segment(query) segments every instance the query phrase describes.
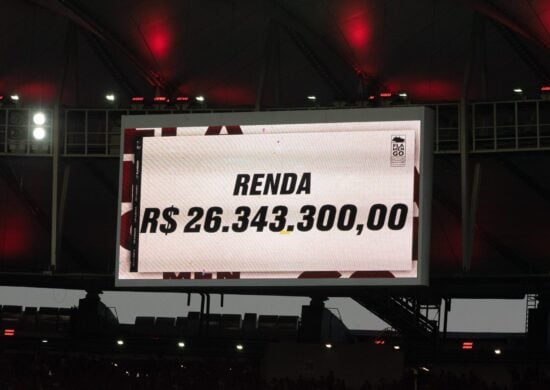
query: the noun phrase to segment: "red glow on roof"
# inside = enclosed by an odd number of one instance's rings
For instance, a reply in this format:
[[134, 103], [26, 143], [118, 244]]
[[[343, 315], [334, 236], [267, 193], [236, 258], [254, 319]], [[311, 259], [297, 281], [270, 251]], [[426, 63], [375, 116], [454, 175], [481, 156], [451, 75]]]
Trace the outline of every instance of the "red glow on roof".
[[44, 82], [32, 82], [28, 83], [24, 83], [16, 86], [12, 89], [26, 102], [47, 101], [51, 101], [55, 99], [57, 91], [56, 87], [54, 83]]
[[12, 337], [15, 336], [15, 329], [4, 329], [4, 333], [3, 331], [4, 336], [8, 337]]
[[424, 101], [445, 101], [458, 100], [460, 97], [460, 87], [459, 83], [443, 80], [421, 80], [409, 84], [407, 83], [401, 83], [407, 85], [400, 85], [402, 89], [407, 91], [410, 95], [415, 97], [415, 100]]
[[143, 29], [143, 31], [148, 45], [156, 60], [163, 60], [168, 56], [172, 42], [172, 35], [164, 17], [156, 16], [148, 20]]
[[[32, 242], [33, 236], [33, 227], [28, 215], [21, 213], [22, 210], [18, 207], [17, 207], [11, 211], [4, 210], [1, 223], [0, 224], [0, 258], [18, 258], [22, 256], [28, 255], [30, 249], [33, 244]], [[0, 185], [5, 185], [2, 182]]]
[[235, 85], [220, 85], [208, 90], [205, 94], [210, 102], [213, 102], [218, 104], [241, 105], [247, 105], [254, 104], [255, 100], [254, 93], [250, 90], [243, 86]]
[[358, 50], [360, 54], [364, 53], [372, 38], [372, 24], [370, 18], [371, 16], [369, 11], [366, 7], [365, 2], [360, 2], [355, 0], [350, 2], [342, 2], [344, 5], [339, 14], [338, 23], [348, 43], [354, 50]]

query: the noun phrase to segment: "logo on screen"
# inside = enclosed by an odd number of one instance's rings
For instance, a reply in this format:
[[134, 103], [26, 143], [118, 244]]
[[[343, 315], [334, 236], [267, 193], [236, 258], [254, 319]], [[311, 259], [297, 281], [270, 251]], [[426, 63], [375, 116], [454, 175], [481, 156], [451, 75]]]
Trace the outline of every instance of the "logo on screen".
[[403, 135], [391, 135], [391, 148], [390, 165], [393, 167], [401, 167], [405, 166], [406, 162], [406, 137]]

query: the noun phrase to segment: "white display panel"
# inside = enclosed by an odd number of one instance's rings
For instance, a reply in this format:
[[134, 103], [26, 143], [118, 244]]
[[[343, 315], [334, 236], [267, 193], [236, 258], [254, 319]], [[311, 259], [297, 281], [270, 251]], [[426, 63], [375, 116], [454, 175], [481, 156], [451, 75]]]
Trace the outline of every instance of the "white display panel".
[[426, 240], [426, 217], [429, 213], [429, 200], [420, 198], [420, 193], [429, 194], [426, 176], [431, 171], [423, 146], [426, 142], [426, 113], [424, 109], [370, 109], [277, 113], [254, 113], [125, 117], [123, 123], [125, 147], [122, 154], [119, 246], [117, 285], [169, 286], [188, 285], [246, 286], [355, 285], [416, 284], [427, 282], [425, 268], [418, 265], [427, 252], [427, 244], [420, 241], [421, 234]]

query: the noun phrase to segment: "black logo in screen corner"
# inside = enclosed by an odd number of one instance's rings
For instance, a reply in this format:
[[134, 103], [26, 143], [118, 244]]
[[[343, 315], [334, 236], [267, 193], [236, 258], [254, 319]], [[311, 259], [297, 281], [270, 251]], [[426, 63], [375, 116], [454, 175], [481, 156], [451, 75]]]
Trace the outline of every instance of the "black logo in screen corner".
[[391, 138], [390, 164], [390, 166], [395, 167], [404, 167], [406, 163], [406, 135], [392, 135]]

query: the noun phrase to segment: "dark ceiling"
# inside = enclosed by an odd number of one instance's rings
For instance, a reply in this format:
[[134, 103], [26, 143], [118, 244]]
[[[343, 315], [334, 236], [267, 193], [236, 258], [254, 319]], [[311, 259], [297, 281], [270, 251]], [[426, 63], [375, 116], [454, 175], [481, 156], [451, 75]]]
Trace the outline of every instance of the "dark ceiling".
[[355, 101], [385, 90], [393, 92], [407, 91], [413, 102], [455, 100], [459, 99], [465, 65], [469, 57], [473, 61], [470, 97], [477, 99], [509, 99], [514, 87], [522, 87], [528, 96], [537, 97], [539, 88], [550, 80], [550, 0], [259, 0], [159, 0], [155, 1], [133, 0], [90, 1], [78, 0], [2, 0], [0, 16], [0, 95], [19, 94], [23, 103], [51, 105], [61, 96], [62, 105], [79, 106], [102, 105], [106, 92], [113, 91], [121, 102], [127, 102], [131, 96], [178, 95], [204, 95], [210, 106], [254, 105], [259, 101], [262, 106], [303, 106], [307, 95], [315, 94], [321, 104], [330, 105], [336, 100]]

